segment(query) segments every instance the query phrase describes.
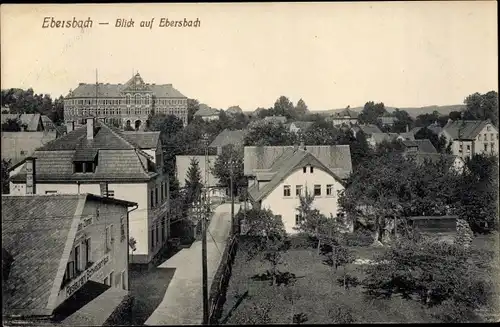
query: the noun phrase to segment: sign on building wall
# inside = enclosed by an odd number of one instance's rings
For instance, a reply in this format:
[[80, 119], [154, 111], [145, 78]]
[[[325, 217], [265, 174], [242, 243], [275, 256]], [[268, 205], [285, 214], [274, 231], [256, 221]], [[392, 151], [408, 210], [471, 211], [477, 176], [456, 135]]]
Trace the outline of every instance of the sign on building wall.
[[69, 298], [72, 295], [77, 291], [98, 272], [109, 262], [109, 255], [107, 255], [94, 264], [86, 270], [76, 279], [66, 287], [63, 291], [65, 294], [65, 298]]

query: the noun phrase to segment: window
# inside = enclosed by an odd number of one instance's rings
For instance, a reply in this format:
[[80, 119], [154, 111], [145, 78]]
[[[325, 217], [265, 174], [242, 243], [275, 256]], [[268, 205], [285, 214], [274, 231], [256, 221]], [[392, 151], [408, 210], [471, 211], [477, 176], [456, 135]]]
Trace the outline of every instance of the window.
[[491, 141], [494, 140], [494, 135], [492, 132], [490, 135], [490, 139]]
[[136, 94], [135, 97], [135, 104], [138, 105], [141, 103], [141, 98], [139, 94]]
[[21, 155], [24, 155], [25, 153], [24, 149], [23, 151], [22, 149], [20, 152]]
[[321, 185], [314, 185], [314, 196], [321, 196]]
[[154, 229], [152, 229], [151, 232], [151, 250], [155, 249], [154, 248], [155, 242], [154, 238], [155, 234], [154, 233]]
[[106, 226], [105, 231], [106, 250], [106, 252], [110, 251], [111, 249], [111, 231], [110, 227], [112, 226]]
[[487, 127], [487, 131], [490, 131], [491, 130], [491, 126], [488, 125]]
[[114, 272], [111, 272], [109, 276], [109, 285], [112, 286], [113, 286], [114, 276]]
[[300, 196], [302, 193], [302, 185], [296, 185], [296, 196]]
[[488, 148], [488, 144], [486, 143], [484, 143], [484, 151], [486, 152]]
[[71, 261], [67, 263], [66, 272], [65, 271], [64, 281], [67, 281], [73, 278], [74, 278], [74, 274], [75, 270], [74, 265], [74, 261]]
[[326, 187], [326, 195], [329, 196], [333, 196], [333, 186], [332, 184], [328, 184]]
[[467, 152], [471, 152], [470, 151], [471, 146], [469, 145], [467, 145]]
[[490, 143], [490, 152], [493, 153], [494, 151], [494, 147], [495, 147], [494, 143]]
[[91, 260], [91, 238], [87, 238], [85, 241], [85, 269], [87, 269], [90, 265], [92, 261]]
[[126, 286], [126, 282], [125, 271], [122, 271], [121, 273], [121, 277], [122, 289], [125, 290], [126, 290], [127, 284]]
[[162, 238], [162, 244], [165, 240], [165, 218], [163, 218], [161, 222]]
[[159, 203], [158, 198], [158, 189], [156, 186], [154, 192], [155, 190], [155, 204], [158, 204]]
[[75, 267], [76, 271], [80, 271], [80, 247], [79, 245], [75, 247], [74, 251], [75, 263]]
[[161, 198], [160, 198], [162, 202], [164, 199], [164, 182], [162, 182], [161, 185]]
[[307, 167], [303, 167], [303, 173], [306, 173]]
[[290, 190], [290, 186], [288, 185], [284, 185], [283, 192], [283, 196], [285, 197], [289, 197], [291, 194]]
[[123, 242], [124, 241], [126, 237], [125, 230], [125, 218], [122, 217], [121, 220], [120, 224], [120, 228], [121, 242]]
[[75, 162], [74, 165], [74, 172], [77, 173], [82, 173], [84, 172], [83, 163], [81, 162]]
[[312, 166], [310, 168], [310, 173], [313, 173], [314, 170]]
[[57, 191], [51, 190], [47, 190], [49, 191], [45, 191], [46, 196], [47, 195], [52, 194], [57, 194]]

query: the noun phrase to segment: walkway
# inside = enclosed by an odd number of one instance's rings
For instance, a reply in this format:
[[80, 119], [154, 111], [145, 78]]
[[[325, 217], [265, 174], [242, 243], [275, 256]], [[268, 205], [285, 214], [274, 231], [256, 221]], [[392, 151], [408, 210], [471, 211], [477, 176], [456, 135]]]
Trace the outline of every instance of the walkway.
[[[174, 325], [201, 324], [203, 315], [202, 308], [202, 290], [201, 241], [195, 241], [190, 248], [184, 249], [165, 262], [158, 266], [158, 268], [176, 268], [175, 273], [167, 289], [163, 300], [158, 307], [146, 321], [144, 325]], [[214, 276], [218, 268], [228, 238], [230, 234], [231, 224], [230, 212], [231, 208], [231, 204], [222, 204], [216, 208], [208, 229], [207, 238], [207, 263], [209, 290]], [[234, 212], [237, 213], [239, 209], [239, 204], [235, 204]]]

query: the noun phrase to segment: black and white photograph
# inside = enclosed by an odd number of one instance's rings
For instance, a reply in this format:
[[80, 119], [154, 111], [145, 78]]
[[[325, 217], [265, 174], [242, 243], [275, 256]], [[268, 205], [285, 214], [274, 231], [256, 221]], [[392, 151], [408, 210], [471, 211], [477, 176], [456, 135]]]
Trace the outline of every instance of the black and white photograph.
[[200, 325], [486, 323], [500, 322], [499, 130], [497, 1], [349, 1], [337, 2], [117, 3], [94, 4], [2, 4], [0, 8], [1, 138], [2, 326], [133, 326]]

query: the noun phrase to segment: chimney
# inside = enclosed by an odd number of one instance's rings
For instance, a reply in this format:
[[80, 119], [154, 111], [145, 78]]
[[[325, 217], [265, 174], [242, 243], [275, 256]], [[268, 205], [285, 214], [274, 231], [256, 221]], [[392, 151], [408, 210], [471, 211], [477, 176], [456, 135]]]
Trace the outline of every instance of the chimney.
[[406, 131], [408, 134], [409, 130], [409, 124], [407, 124], [406, 127]]
[[36, 183], [35, 178], [36, 174], [35, 169], [35, 158], [33, 157], [28, 157], [26, 161], [26, 194], [36, 194]]
[[68, 121], [67, 123], [66, 121], [66, 125], [67, 133], [68, 133], [72, 132], [74, 129], [74, 121]]
[[87, 128], [87, 140], [92, 140], [94, 136], [94, 119], [93, 117], [89, 117], [88, 119], [87, 117], [87, 124], [86, 122]]

